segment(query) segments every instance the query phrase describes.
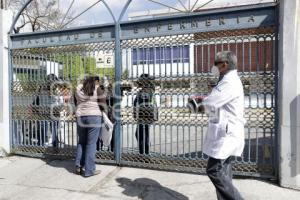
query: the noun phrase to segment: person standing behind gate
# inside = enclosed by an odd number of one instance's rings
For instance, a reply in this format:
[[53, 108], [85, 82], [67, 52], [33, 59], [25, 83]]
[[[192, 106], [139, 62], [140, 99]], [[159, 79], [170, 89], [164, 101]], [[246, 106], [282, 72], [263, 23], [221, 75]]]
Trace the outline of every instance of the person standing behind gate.
[[[106, 113], [106, 114], [111, 122], [114, 124], [116, 120], [115, 121], [114, 112], [114, 106], [115, 98], [113, 94], [113, 87], [111, 83], [105, 83], [105, 81], [104, 80], [104, 84], [99, 87], [102, 87], [107, 93], [106, 97], [106, 101], [105, 105], [103, 102], [100, 106], [101, 111]], [[114, 134], [115, 128], [114, 128], [112, 133], [112, 137], [109, 150], [112, 152], [114, 151]], [[103, 141], [99, 139], [97, 142], [97, 150], [103, 150]]]
[[[51, 120], [46, 120], [40, 121], [37, 127], [38, 133], [36, 136], [38, 141], [38, 145], [43, 146], [45, 145], [45, 140], [48, 141], [48, 128], [50, 128], [51, 140], [49, 138], [49, 145], [52, 145], [53, 147], [57, 147], [59, 142], [58, 138], [59, 122], [59, 114], [56, 109], [60, 107], [63, 104], [60, 100], [60, 96], [58, 91], [57, 84], [59, 80], [55, 74], [50, 74], [46, 76], [46, 80], [45, 84], [40, 87], [37, 93], [38, 94], [29, 109], [30, 114], [37, 114], [43, 117], [49, 117]], [[32, 105], [37, 107], [40, 109], [35, 113], [33, 113]]]
[[149, 137], [149, 125], [154, 122], [158, 120], [158, 112], [157, 107], [155, 103], [154, 94], [153, 94], [155, 89], [154, 78], [149, 76], [148, 74], [142, 74], [139, 78], [139, 79], [137, 83], [139, 88], [142, 88], [138, 92], [135, 99], [134, 100], [134, 109], [133, 111], [134, 119], [138, 122], [135, 136], [136, 136], [138, 142], [139, 152], [141, 154], [149, 154], [149, 148], [150, 144]]
[[100, 170], [96, 170], [95, 161], [94, 162], [96, 151], [96, 143], [98, 139], [101, 129], [102, 113], [99, 107], [103, 101], [105, 102], [106, 98], [106, 94], [99, 86], [99, 77], [89, 76], [84, 80], [83, 84], [78, 85], [75, 95], [76, 101], [77, 132], [79, 137], [75, 165], [75, 174], [81, 174], [87, 177], [99, 174]]
[[216, 53], [215, 66], [212, 67], [212, 73], [219, 78], [218, 84], [214, 87], [209, 95], [203, 99], [202, 106], [207, 113], [209, 113], [209, 121], [207, 133], [204, 141], [203, 150], [204, 153], [209, 156], [206, 172], [216, 189], [217, 196], [218, 200], [238, 200], [243, 199], [238, 191], [234, 186], [232, 182], [232, 167], [231, 163], [233, 156], [241, 156], [244, 148], [244, 126], [245, 120], [243, 116], [244, 110], [244, 94], [242, 84], [237, 72], [237, 58], [231, 51], [224, 51]]

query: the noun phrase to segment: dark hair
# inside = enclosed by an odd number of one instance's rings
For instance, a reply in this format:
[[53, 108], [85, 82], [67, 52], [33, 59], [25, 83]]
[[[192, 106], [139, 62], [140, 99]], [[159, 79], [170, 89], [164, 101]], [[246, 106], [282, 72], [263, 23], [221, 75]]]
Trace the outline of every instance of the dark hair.
[[93, 76], [95, 81], [100, 81], [100, 77], [98, 76]]
[[52, 74], [47, 75], [46, 80], [49, 81], [53, 81], [51, 82], [58, 81], [59, 80], [56, 75], [52, 73]]
[[50, 91], [52, 86], [55, 86], [55, 84], [58, 80], [59, 82], [59, 80], [55, 74], [48, 74], [46, 77], [46, 84], [39, 89], [42, 90], [46, 90]]
[[155, 86], [154, 82], [155, 78], [154, 77], [149, 75], [150, 74], [143, 74], [138, 78], [137, 83], [138, 87], [147, 88], [153, 88], [151, 89], [155, 88]]
[[[82, 90], [85, 95], [89, 96], [93, 96], [95, 88], [95, 82], [97, 79], [97, 77], [95, 76], [88, 76], [90, 77], [86, 77], [83, 83], [83, 86], [81, 90]], [[99, 78], [98, 79], [99, 81]]]

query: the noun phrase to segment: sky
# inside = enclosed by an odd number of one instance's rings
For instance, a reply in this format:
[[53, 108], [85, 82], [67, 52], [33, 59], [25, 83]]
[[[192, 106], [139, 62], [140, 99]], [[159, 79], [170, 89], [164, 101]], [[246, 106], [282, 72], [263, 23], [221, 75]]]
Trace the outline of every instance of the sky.
[[[206, 3], [211, 2], [204, 7], [206, 8], [212, 7], [229, 6], [233, 6], [239, 4], [243, 4], [269, 2], [275, 0], [214, 0], [210, 2], [210, 0], [153, 0], [161, 3], [180, 10], [184, 10], [189, 7], [189, 1], [192, 8], [194, 4], [196, 8]], [[73, 26], [79, 26], [100, 24], [111, 23], [113, 22], [112, 18], [103, 3], [99, 1], [95, 6], [75, 20], [74, 21]], [[168, 7], [157, 4], [148, 0], [132, 0], [132, 1], [123, 19], [125, 22], [128, 18], [128, 13], [135, 13], [140, 11], [157, 10], [168, 9]], [[99, 0], [75, 0], [71, 10], [72, 16], [77, 16], [81, 12]], [[114, 14], [116, 19], [118, 19], [122, 9], [128, 0], [105, 0], [108, 5], [111, 9]], [[73, 0], [61, 0], [60, 5], [61, 9], [67, 9]]]
[[[176, 9], [184, 11], [190, 7], [196, 9], [205, 4], [204, 8], [225, 7], [234, 6], [242, 4], [251, 4], [267, 2], [272, 2], [275, 0], [132, 0], [122, 20], [127, 21], [129, 16], [136, 15], [140, 15], [136, 13], [147, 13], [147, 11], [160, 10], [165, 10], [176, 11]], [[113, 19], [104, 4], [101, 0], [56, 0], [59, 2], [59, 6], [60, 10], [64, 13], [68, 13], [72, 16], [72, 18], [76, 17], [72, 23], [68, 24], [67, 28], [73, 27], [95, 25], [100, 25], [108, 23], [114, 23]], [[112, 11], [115, 18], [118, 19], [123, 8], [128, 0], [104, 0]], [[88, 11], [81, 15], [79, 14], [88, 9]], [[68, 12], [68, 8], [69, 8], [72, 3], [72, 8]], [[94, 4], [93, 8], [87, 9]], [[48, 0], [42, 0], [46, 2], [50, 0]], [[170, 7], [175, 8], [175, 9], [170, 9]]]

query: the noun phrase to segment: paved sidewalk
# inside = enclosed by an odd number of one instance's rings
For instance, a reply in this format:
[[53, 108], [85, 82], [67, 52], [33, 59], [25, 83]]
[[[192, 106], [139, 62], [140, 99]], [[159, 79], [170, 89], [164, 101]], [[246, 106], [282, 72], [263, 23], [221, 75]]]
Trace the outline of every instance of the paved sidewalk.
[[[78, 199], [83, 200], [99, 200], [103, 199], [114, 200], [129, 200], [133, 199], [154, 200], [212, 200], [216, 199], [214, 188], [207, 176], [149, 170], [133, 168], [120, 168], [115, 166], [101, 165], [96, 166], [103, 172], [101, 174], [90, 178], [86, 178], [73, 174], [73, 161], [61, 161], [57, 160], [47, 161], [39, 159], [14, 156], [0, 159], [0, 200], [12, 199], [13, 200], [44, 200], [55, 200], [59, 199], [74, 200]], [[257, 180], [247, 179], [238, 179], [233, 181], [246, 200], [281, 200], [285, 199], [292, 200], [300, 200], [300, 191], [285, 189], [269, 183]]]

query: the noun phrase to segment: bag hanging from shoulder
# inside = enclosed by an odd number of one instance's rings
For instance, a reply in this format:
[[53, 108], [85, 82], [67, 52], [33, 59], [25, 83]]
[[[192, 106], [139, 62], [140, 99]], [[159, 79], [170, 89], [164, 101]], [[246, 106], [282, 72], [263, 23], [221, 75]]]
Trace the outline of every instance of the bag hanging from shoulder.
[[112, 122], [109, 119], [106, 113], [104, 112], [102, 112], [102, 118], [103, 116], [102, 125], [101, 132], [99, 136], [99, 139], [103, 141], [103, 145], [105, 146], [109, 146], [112, 138], [112, 134], [114, 126]]
[[[140, 103], [138, 99], [136, 100], [137, 102], [133, 109], [133, 116], [135, 120], [141, 121], [145, 123], [149, 123], [150, 124], [156, 121], [158, 121], [158, 109], [154, 95], [149, 95], [151, 96], [149, 100], [140, 104]], [[138, 98], [140, 97], [135, 97]]]

